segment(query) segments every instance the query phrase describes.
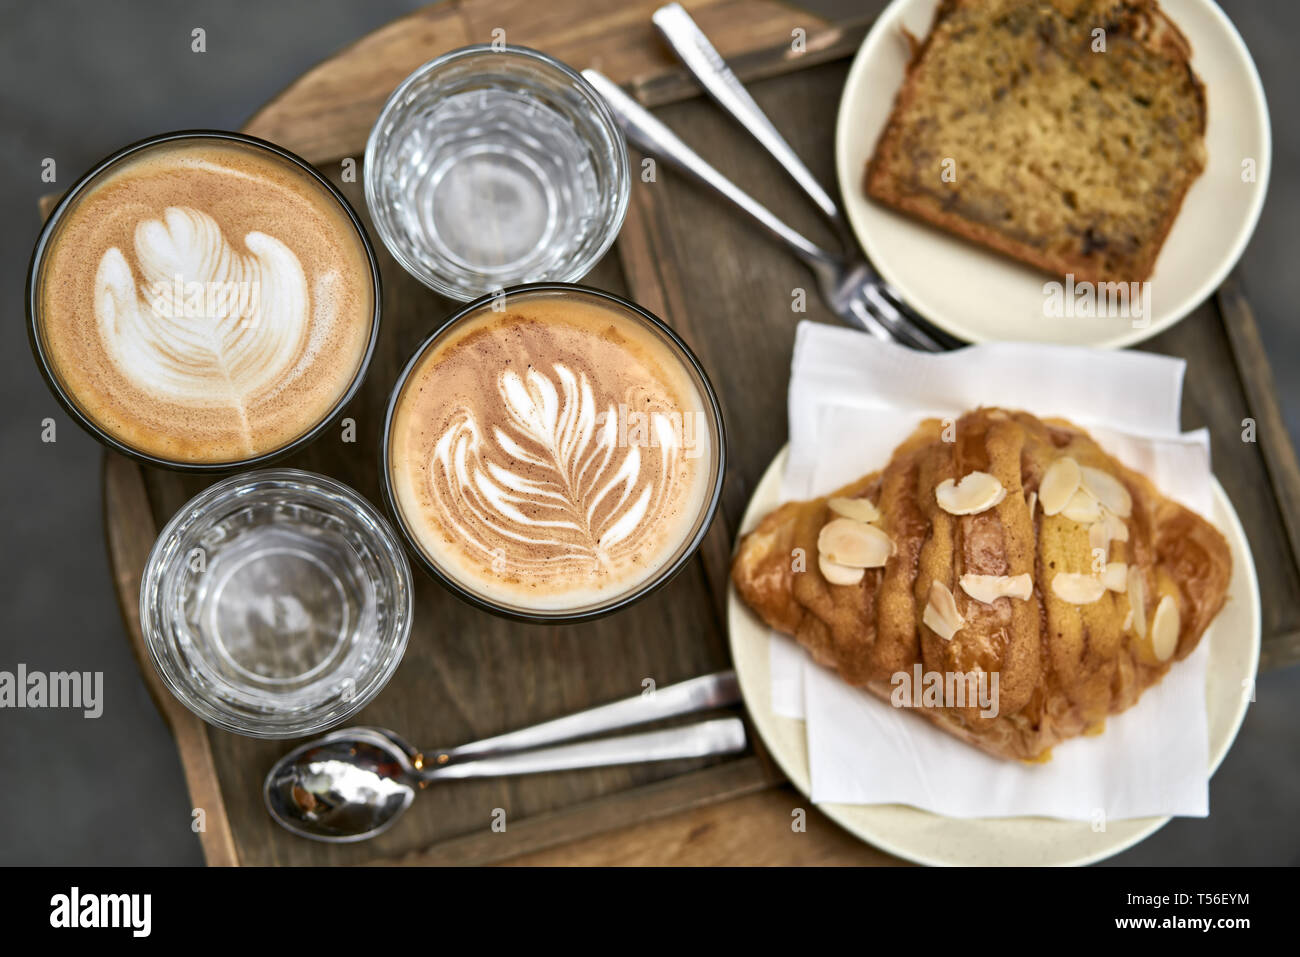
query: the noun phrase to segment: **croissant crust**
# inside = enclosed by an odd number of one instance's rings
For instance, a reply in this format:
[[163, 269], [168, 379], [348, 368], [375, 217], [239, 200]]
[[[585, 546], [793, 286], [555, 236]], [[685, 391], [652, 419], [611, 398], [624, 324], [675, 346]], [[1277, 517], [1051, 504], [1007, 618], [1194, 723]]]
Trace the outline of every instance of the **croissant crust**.
[[[1107, 455], [1085, 431], [1062, 419], [1043, 420], [1024, 412], [980, 407], [951, 424], [929, 419], [898, 447], [883, 471], [867, 475], [826, 498], [785, 504], [766, 516], [740, 543], [731, 574], [742, 599], [770, 626], [792, 636], [847, 682], [889, 699], [904, 672], [997, 676], [996, 714], [974, 702], [916, 709], [945, 730], [1000, 758], [1044, 761], [1057, 741], [1102, 730], [1106, 716], [1126, 710], [1177, 661], [1189, 655], [1224, 602], [1231, 573], [1231, 554], [1223, 535], [1203, 518], [1159, 493], [1148, 479]], [[865, 567], [856, 583], [832, 585], [826, 574], [848, 582], [859, 573], [818, 550], [835, 551], [821, 531], [848, 511], [856, 522], [878, 511], [872, 522], [893, 544], [882, 567]], [[985, 473], [1003, 488], [968, 514], [953, 514], [952, 483], [943, 495], [935, 491], [974, 472]], [[928, 606], [942, 603], [942, 585], [951, 594], [961, 625], [947, 637], [944, 616]], [[1067, 508], [1060, 510], [1061, 474], [1073, 477], [1075, 464], [1086, 478]], [[1060, 461], [1044, 504], [1039, 500], [1044, 474]], [[833, 499], [866, 499], [876, 507], [853, 508]], [[978, 587], [981, 582], [1012, 585], [1002, 594]], [[873, 562], [854, 553], [853, 563]]]

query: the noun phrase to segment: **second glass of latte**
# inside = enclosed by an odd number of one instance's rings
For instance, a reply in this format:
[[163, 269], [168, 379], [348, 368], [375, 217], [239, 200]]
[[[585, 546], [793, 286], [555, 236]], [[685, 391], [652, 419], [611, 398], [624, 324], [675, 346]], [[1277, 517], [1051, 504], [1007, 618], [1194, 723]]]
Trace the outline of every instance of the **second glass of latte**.
[[688, 348], [665, 324], [637, 305], [608, 293], [567, 283], [521, 285], [471, 303], [422, 344], [401, 374], [389, 404], [382, 455], [389, 508], [423, 566], [462, 598], [500, 615], [538, 623], [588, 619], [622, 608], [666, 582], [686, 563], [702, 540], [717, 507], [724, 475], [725, 439], [719, 405], [706, 375]]

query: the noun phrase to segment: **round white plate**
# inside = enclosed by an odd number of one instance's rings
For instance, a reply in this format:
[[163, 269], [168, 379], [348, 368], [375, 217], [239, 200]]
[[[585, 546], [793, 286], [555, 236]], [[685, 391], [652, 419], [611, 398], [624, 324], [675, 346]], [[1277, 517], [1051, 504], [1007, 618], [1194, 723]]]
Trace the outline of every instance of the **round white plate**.
[[[922, 39], [928, 32], [938, 0], [894, 0], [873, 25], [850, 70], [840, 105], [836, 133], [836, 172], [846, 214], [869, 260], [914, 309], [946, 331], [967, 341], [1021, 340], [1120, 348], [1147, 339], [1180, 320], [1215, 290], [1239, 259], [1256, 225], [1266, 192], [1271, 162], [1270, 124], [1262, 86], [1249, 52], [1228, 17], [1210, 0], [1161, 0], [1161, 6], [1192, 44], [1192, 66], [1206, 86], [1208, 167], [1192, 185], [1158, 259], [1150, 285], [1150, 322], [1138, 329], [1131, 318], [1058, 318], [1046, 315], [1044, 284], [1055, 278], [869, 201], [863, 190], [864, 172], [902, 84], [909, 53], [902, 28]], [[1255, 163], [1255, 182], [1243, 182], [1243, 162]]]
[[[957, 820], [903, 805], [856, 805], [822, 804], [817, 807], [854, 835], [896, 856], [930, 865], [1081, 865], [1101, 860], [1136, 844], [1169, 821], [1168, 816], [1111, 821], [1104, 832], [1093, 832], [1090, 823], [1031, 817]], [[1250, 684], [1257, 671], [1260, 647], [1261, 615], [1255, 568], [1244, 531], [1227, 496], [1215, 480], [1213, 523], [1223, 532], [1231, 548], [1233, 568], [1226, 604], [1204, 636], [1210, 648], [1207, 682], [1210, 772], [1217, 770], [1237, 734], [1248, 706]], [[752, 613], [730, 585], [728, 599], [728, 622], [731, 652], [751, 721], [782, 770], [806, 797], [811, 791], [804, 722], [775, 714], [771, 708], [769, 658], [770, 630]], [[783, 448], [759, 482], [742, 521], [742, 535], [777, 505], [787, 452]]]

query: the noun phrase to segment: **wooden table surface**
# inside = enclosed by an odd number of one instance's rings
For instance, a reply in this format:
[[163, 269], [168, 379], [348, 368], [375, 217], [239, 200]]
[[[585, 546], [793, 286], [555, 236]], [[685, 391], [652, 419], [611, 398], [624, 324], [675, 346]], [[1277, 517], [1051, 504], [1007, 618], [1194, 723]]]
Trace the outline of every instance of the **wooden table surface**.
[[[791, 290], [809, 285], [803, 268], [687, 184], [663, 171], [651, 182], [637, 180], [619, 244], [586, 281], [629, 295], [670, 322], [700, 356], [720, 394], [729, 430], [730, 462], [721, 510], [701, 554], [675, 582], [637, 607], [599, 623], [557, 628], [512, 625], [461, 604], [417, 571], [416, 624], [404, 663], [389, 687], [361, 715], [357, 723], [384, 724], [425, 745], [464, 742], [636, 692], [645, 676], [662, 684], [729, 665], [722, 604], [732, 540], [750, 491], [786, 437], [785, 393], [796, 320], [836, 321], [813, 294], [805, 316], [790, 313]], [[259, 780], [284, 747], [211, 730], [163, 691], [143, 657], [142, 673], [175, 734], [194, 805], [208, 810], [209, 829], [201, 837], [208, 863], [885, 864], [898, 861], [842, 832], [786, 783], [758, 742], [742, 758], [453, 784], [419, 800], [400, 825], [374, 841], [348, 847], [316, 845], [279, 832], [261, 809]], [[821, 239], [828, 233], [782, 171], [697, 91], [658, 40], [648, 18], [662, 0], [538, 3], [519, 0], [450, 0], [396, 21], [317, 66], [251, 118], [245, 129], [302, 154], [333, 178], [365, 219], [360, 185], [342, 175], [344, 158], [360, 158], [370, 126], [388, 93], [411, 70], [444, 50], [491, 39], [502, 28], [507, 42], [537, 47], [579, 68], [595, 65], [631, 91], [709, 159], [797, 228]], [[1233, 285], [1147, 347], [1189, 359], [1189, 380], [1214, 386], [1189, 392], [1184, 424], [1212, 429], [1216, 469], [1250, 533], [1265, 596], [1266, 663], [1280, 663], [1300, 656], [1300, 611], [1281, 597], [1300, 592], [1296, 557], [1300, 520], [1300, 473], [1271, 393], [1270, 373], [1244, 295]], [[772, 0], [705, 0], [686, 4], [821, 181], [833, 183], [832, 130], [848, 60], [882, 2], [866, 0], [851, 22], [833, 23]], [[385, 302], [381, 341], [362, 393], [345, 413], [357, 421], [360, 442], [348, 447], [326, 436], [284, 463], [333, 475], [379, 502], [376, 448], [384, 404], [400, 364], [453, 307], [411, 279], [381, 250]], [[105, 517], [117, 588], [132, 645], [142, 655], [135, 601], [142, 564], [162, 522], [211, 480], [151, 470], [111, 454], [105, 460]], [[1258, 420], [1258, 446], [1230, 442], [1246, 416]], [[506, 835], [493, 833], [487, 823], [498, 806], [511, 815]]]

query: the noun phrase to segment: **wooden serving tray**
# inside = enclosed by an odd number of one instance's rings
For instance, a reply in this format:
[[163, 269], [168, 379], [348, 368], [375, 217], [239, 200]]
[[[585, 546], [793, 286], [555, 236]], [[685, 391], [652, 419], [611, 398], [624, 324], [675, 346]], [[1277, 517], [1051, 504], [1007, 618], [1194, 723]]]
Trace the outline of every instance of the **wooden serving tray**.
[[[509, 623], [464, 605], [416, 569], [415, 620], [404, 662], [391, 683], [355, 722], [391, 727], [422, 746], [454, 745], [639, 692], [646, 678], [662, 685], [729, 666], [722, 606], [732, 539], [751, 489], [786, 438], [786, 389], [795, 325], [802, 317], [832, 323], [801, 266], [738, 222], [734, 214], [661, 167], [651, 182], [635, 176], [631, 204], [618, 244], [585, 282], [627, 295], [666, 319], [699, 354], [720, 394], [731, 442], [722, 507], [701, 553], [673, 583], [630, 610], [595, 623], [554, 628]], [[175, 735], [194, 806], [207, 811], [202, 846], [209, 864], [584, 862], [887, 862], [892, 859], [854, 841], [813, 813], [807, 834], [791, 840], [790, 809], [809, 803], [790, 791], [760, 745], [735, 758], [438, 784], [391, 831], [363, 845], [325, 846], [294, 837], [274, 825], [262, 806], [261, 780], [287, 743], [258, 741], [209, 728], [162, 689], [141, 642], [136, 597], [145, 559], [162, 524], [212, 479], [154, 470], [109, 452], [104, 459], [104, 527], [126, 629], [145, 679]], [[536, 2], [452, 0], [393, 22], [312, 70], [254, 116], [244, 128], [306, 156], [335, 181], [367, 220], [360, 183], [341, 181], [342, 158], [360, 159], [371, 124], [388, 93], [411, 69], [442, 52], [505, 32], [507, 42], [540, 48], [579, 68], [595, 65], [632, 91], [696, 149], [794, 225], [818, 238], [827, 233], [779, 167], [698, 93], [653, 33], [649, 16], [661, 0]], [[1188, 359], [1183, 425], [1211, 430], [1215, 471], [1236, 506], [1254, 549], [1264, 605], [1264, 669], [1300, 660], [1300, 469], [1274, 399], [1271, 375], [1249, 305], [1234, 279], [1216, 297], [1145, 347]], [[849, 60], [882, 2], [865, 2], [862, 20], [836, 24], [770, 0], [705, 0], [687, 6], [822, 183], [832, 183], [834, 118]], [[454, 307], [409, 277], [379, 246], [384, 288], [382, 334], [364, 387], [345, 413], [358, 423], [355, 444], [327, 434], [282, 464], [332, 475], [379, 503], [378, 450], [386, 400], [402, 363]], [[808, 289], [806, 314], [791, 312], [797, 288]], [[1247, 418], [1255, 421], [1256, 442], [1240, 441]], [[499, 808], [507, 817], [504, 833], [491, 827]], [[792, 51], [793, 31], [803, 31], [803, 53]]]

